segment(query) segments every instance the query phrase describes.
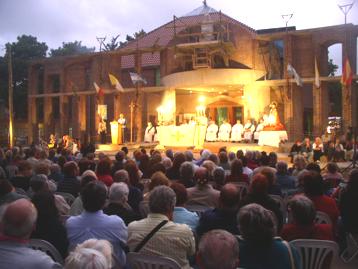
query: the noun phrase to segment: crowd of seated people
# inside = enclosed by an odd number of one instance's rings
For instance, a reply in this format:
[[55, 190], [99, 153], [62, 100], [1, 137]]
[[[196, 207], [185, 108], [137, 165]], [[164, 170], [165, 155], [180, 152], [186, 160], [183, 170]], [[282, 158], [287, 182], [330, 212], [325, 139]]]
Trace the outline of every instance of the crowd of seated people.
[[320, 161], [321, 157], [324, 156], [326, 157], [328, 161], [340, 162], [341, 161], [352, 161], [354, 153], [354, 140], [350, 135], [342, 136], [338, 137], [332, 134], [330, 135], [326, 133], [321, 137], [315, 137], [313, 142], [307, 137], [302, 141], [297, 139], [290, 149], [291, 162], [296, 155], [300, 155], [304, 156], [307, 160], [312, 161]]
[[[139, 149], [130, 154], [125, 147], [117, 153], [114, 160], [102, 153], [97, 156], [90, 152], [77, 159], [71, 152], [62, 151], [49, 156], [48, 150], [38, 147], [32, 147], [24, 152], [17, 148], [0, 153], [0, 260], [10, 268], [62, 268], [38, 251], [24, 250], [29, 239], [33, 238], [46, 240], [54, 246], [65, 260], [64, 268], [84, 268], [89, 263], [95, 268], [127, 268], [127, 252], [137, 252], [153, 256], [162, 256], [172, 258], [183, 268], [293, 268], [300, 268], [300, 258], [295, 248], [290, 249], [293, 255], [289, 255], [287, 241], [298, 239], [320, 239], [336, 241], [344, 248], [346, 233], [358, 233], [358, 215], [354, 206], [358, 203], [358, 170], [353, 169], [345, 178], [340, 172], [336, 164], [331, 162], [323, 172], [317, 163], [310, 162], [302, 155], [295, 155], [291, 169], [285, 161], [279, 161], [276, 154], [256, 151], [245, 151], [229, 152], [223, 147], [216, 154], [204, 149], [196, 159], [192, 151], [176, 152]], [[331, 220], [326, 224], [315, 224], [316, 212], [323, 212]], [[220, 263], [214, 251], [219, 251], [226, 258], [224, 263]], [[146, 237], [155, 227], [159, 227], [150, 240], [145, 242]], [[278, 199], [287, 204], [284, 209]], [[15, 267], [11, 267], [11, 258]]]

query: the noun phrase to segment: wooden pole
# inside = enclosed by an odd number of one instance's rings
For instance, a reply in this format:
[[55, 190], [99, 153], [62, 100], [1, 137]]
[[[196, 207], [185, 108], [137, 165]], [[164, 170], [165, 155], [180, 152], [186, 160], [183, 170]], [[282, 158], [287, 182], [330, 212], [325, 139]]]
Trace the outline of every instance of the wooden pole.
[[135, 104], [134, 106], [133, 101], [131, 101], [130, 106], [130, 126], [131, 124], [130, 129], [130, 143], [133, 143], [133, 115]]
[[9, 45], [8, 48], [8, 76], [9, 98], [9, 144], [10, 148], [13, 148], [14, 144], [13, 135], [13, 83], [12, 64], [12, 56], [11, 45]]

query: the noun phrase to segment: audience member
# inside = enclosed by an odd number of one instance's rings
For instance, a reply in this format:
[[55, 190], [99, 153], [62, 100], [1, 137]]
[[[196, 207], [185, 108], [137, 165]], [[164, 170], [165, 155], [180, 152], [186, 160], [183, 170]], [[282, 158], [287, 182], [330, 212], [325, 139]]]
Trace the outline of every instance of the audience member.
[[173, 189], [176, 195], [176, 205], [174, 209], [173, 216], [173, 222], [175, 223], [186, 224], [191, 228], [193, 232], [196, 231], [197, 225], [198, 227], [199, 218], [197, 214], [188, 210], [184, 207], [186, 202], [188, 198], [187, 191], [184, 185], [179, 183], [172, 183], [170, 187]]
[[289, 175], [288, 172], [288, 167], [287, 163], [283, 161], [279, 161], [276, 165], [277, 172], [276, 175], [276, 181], [277, 183], [280, 187], [283, 193], [286, 194], [290, 191], [295, 189], [296, 185], [296, 181], [295, 177]]
[[202, 167], [201, 167], [196, 170], [195, 175], [196, 186], [187, 189], [188, 195], [188, 200], [187, 205], [199, 205], [211, 207], [217, 207], [218, 205], [218, 201], [220, 193], [219, 191], [215, 190], [212, 186], [208, 184], [209, 180], [208, 179], [208, 172], [206, 168]]
[[24, 199], [28, 199], [28, 197], [24, 195], [18, 194], [15, 189], [11, 184], [9, 180], [5, 179], [0, 179], [0, 206], [4, 204], [13, 202], [13, 201], [24, 198]]
[[199, 244], [197, 256], [197, 263], [200, 269], [234, 269], [238, 268], [239, 262], [239, 246], [238, 241], [233, 235], [228, 232], [224, 230], [212, 230], [204, 235], [201, 239]]
[[64, 179], [58, 183], [58, 186], [57, 191], [62, 192], [70, 193], [71, 194], [75, 197], [77, 197], [80, 190], [80, 182], [77, 177], [79, 172], [78, 166], [75, 161], [65, 162], [63, 169], [64, 177]]
[[[128, 229], [128, 245], [131, 251], [133, 251], [149, 255], [169, 257], [175, 260], [182, 268], [186, 269], [190, 268], [188, 257], [194, 255], [195, 251], [195, 242], [193, 234], [190, 228], [184, 224], [177, 224], [172, 222], [174, 209], [176, 202], [176, 196], [174, 191], [170, 188], [166, 186], [159, 186], [154, 189], [149, 198], [149, 202], [150, 212], [147, 218], [139, 221], [135, 221], [129, 224]], [[146, 236], [159, 224], [164, 225], [143, 245], [141, 244]]]
[[97, 164], [96, 172], [98, 180], [103, 182], [107, 187], [110, 187], [112, 185], [113, 181], [113, 179], [111, 175], [111, 162], [109, 158], [104, 158], [103, 160], [99, 161], [98, 166]]
[[302, 195], [295, 195], [289, 202], [288, 206], [290, 215], [292, 216], [292, 222], [284, 225], [281, 235], [284, 240], [291, 241], [297, 239], [307, 239], [328, 240], [333, 241], [332, 225], [326, 224], [315, 224], [316, 211], [313, 203], [310, 199]]
[[36, 208], [38, 213], [35, 230], [31, 233], [31, 238], [36, 238], [44, 240], [50, 242], [59, 252], [63, 258], [67, 256], [68, 243], [67, 234], [66, 230], [60, 219], [60, 215], [55, 203], [55, 199], [54, 195], [48, 192], [41, 192], [36, 194], [32, 197], [32, 201]]
[[242, 161], [238, 159], [235, 159], [231, 164], [231, 171], [230, 175], [227, 176], [226, 181], [227, 182], [243, 182], [248, 184], [250, 183], [249, 180], [248, 175], [244, 174], [243, 172], [243, 168]]
[[32, 249], [28, 247], [27, 243], [34, 228], [37, 217], [37, 213], [36, 209], [32, 203], [25, 199], [20, 199], [5, 205], [0, 210], [1, 215], [0, 224], [0, 254], [1, 268], [18, 268], [39, 269], [62, 268], [60, 264], [56, 263], [45, 253], [41, 251]]
[[239, 258], [240, 262], [239, 266], [243, 268], [249, 268], [253, 269], [266, 268], [285, 269], [292, 268], [290, 263], [294, 262], [296, 268], [300, 268], [300, 259], [296, 250], [291, 247], [294, 261], [291, 261], [288, 249], [289, 245], [285, 244], [280, 238], [275, 238], [276, 232], [276, 223], [272, 212], [257, 204], [253, 203], [245, 206], [240, 209], [238, 216], [239, 229], [240, 229], [242, 237], [239, 237], [239, 247], [240, 251]]
[[238, 211], [239, 199], [239, 193], [238, 188], [234, 185], [229, 183], [223, 186], [220, 193], [219, 206], [216, 208], [205, 211], [200, 218], [199, 225], [197, 229], [197, 233], [199, 237], [211, 230], [218, 229], [225, 230], [233, 234], [239, 234], [238, 227], [236, 220], [236, 216]]
[[180, 178], [180, 168], [181, 164], [185, 162], [185, 156], [183, 153], [179, 152], [174, 155], [173, 163], [172, 167], [167, 170], [166, 175], [169, 179], [174, 180], [179, 180]]
[[125, 254], [123, 249], [127, 240], [127, 228], [121, 218], [117, 216], [109, 216], [104, 214], [102, 210], [106, 202], [107, 192], [106, 186], [101, 181], [94, 181], [87, 184], [81, 192], [81, 197], [85, 211], [80, 216], [72, 216], [67, 220], [66, 225], [71, 250], [78, 244], [92, 238], [99, 239], [104, 239], [111, 242], [116, 256], [121, 266], [125, 265], [126, 261]]
[[186, 161], [182, 163], [179, 170], [180, 174], [179, 182], [185, 186], [187, 188], [189, 188], [195, 186], [194, 177], [194, 165], [192, 162]]
[[17, 175], [11, 178], [10, 179], [10, 180], [12, 184], [15, 188], [20, 188], [24, 190], [24, 191], [28, 191], [29, 187], [29, 182], [32, 175], [32, 168], [31, 164], [27, 161], [26, 160], [22, 160], [17, 164], [18, 168], [18, 172]]
[[108, 205], [104, 208], [103, 212], [108, 215], [116, 215], [120, 217], [125, 223], [127, 225], [132, 221], [140, 219], [139, 215], [135, 213], [128, 203], [128, 199], [129, 189], [126, 183], [122, 182], [118, 183], [113, 183], [109, 191], [109, 201]]

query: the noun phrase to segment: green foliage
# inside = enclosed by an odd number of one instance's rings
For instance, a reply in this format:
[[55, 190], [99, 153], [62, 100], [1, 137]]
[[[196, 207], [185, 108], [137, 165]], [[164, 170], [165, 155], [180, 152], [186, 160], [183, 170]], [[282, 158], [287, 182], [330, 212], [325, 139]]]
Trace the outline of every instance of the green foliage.
[[23, 35], [18, 37], [16, 42], [6, 44], [6, 53], [4, 57], [0, 57], [0, 99], [4, 99], [6, 104], [8, 103], [8, 63], [10, 47], [11, 45], [13, 76], [14, 104], [14, 113], [16, 118], [27, 118], [27, 100], [28, 78], [28, 68], [31, 61], [32, 60], [46, 57], [48, 46], [43, 42], [38, 42], [36, 37], [29, 35]]
[[122, 42], [120, 42], [120, 46], [118, 47], [123, 47], [127, 45], [130, 42], [136, 39], [138, 39], [144, 36], [147, 33], [142, 29], [139, 31], [134, 33], [132, 36], [127, 34], [126, 37], [126, 41]]
[[56, 49], [51, 49], [50, 52], [50, 57], [59, 56], [66, 56], [77, 55], [82, 54], [91, 53], [95, 51], [95, 47], [89, 48], [85, 46], [82, 46], [81, 41], [76, 41], [72, 42], [64, 42], [62, 43], [62, 47], [60, 47]]
[[115, 36], [117, 37], [112, 37], [110, 42], [106, 44], [104, 44], [104, 50], [107, 51], [113, 51], [120, 47], [118, 40], [117, 42], [117, 38], [118, 39], [120, 35]]
[[332, 59], [329, 59], [328, 64], [328, 76], [335, 76], [335, 72], [337, 71], [338, 67], [338, 65], [334, 64]]

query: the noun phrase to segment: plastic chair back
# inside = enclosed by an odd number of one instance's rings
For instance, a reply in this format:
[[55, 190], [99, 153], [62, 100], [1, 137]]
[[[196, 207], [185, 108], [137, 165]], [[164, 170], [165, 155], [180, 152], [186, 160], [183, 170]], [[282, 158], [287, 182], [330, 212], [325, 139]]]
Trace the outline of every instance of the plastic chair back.
[[302, 239], [290, 241], [290, 245], [296, 248], [299, 254], [301, 259], [302, 269], [328, 269], [332, 268], [332, 265], [335, 261], [338, 255], [338, 245], [332, 241], [320, 240]]
[[62, 265], [64, 264], [64, 261], [62, 257], [56, 248], [50, 243], [44, 240], [38, 239], [30, 239], [29, 242], [29, 247], [35, 250], [39, 250], [45, 253], [49, 256], [56, 262]]

